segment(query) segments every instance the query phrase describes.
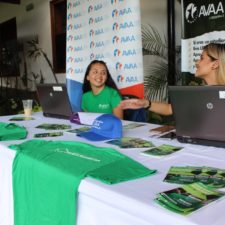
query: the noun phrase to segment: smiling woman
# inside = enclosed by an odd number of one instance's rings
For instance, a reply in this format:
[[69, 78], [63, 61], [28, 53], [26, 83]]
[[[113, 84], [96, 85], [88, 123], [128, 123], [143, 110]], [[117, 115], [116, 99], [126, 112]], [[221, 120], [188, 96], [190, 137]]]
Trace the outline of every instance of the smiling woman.
[[121, 102], [121, 97], [117, 88], [113, 80], [105, 62], [104, 61], [94, 60], [88, 66], [85, 74], [83, 86], [82, 106], [82, 110], [88, 112], [107, 113], [111, 113], [121, 119], [123, 118], [123, 110], [119, 106], [120, 100]]

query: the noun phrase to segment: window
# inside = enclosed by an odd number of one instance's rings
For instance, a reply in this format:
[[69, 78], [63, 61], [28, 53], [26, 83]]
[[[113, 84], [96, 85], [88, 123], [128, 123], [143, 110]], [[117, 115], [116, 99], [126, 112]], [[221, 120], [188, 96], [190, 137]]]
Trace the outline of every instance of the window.
[[0, 77], [18, 76], [20, 75], [19, 68], [18, 44], [17, 39], [17, 33], [16, 18], [12, 18], [12, 19], [6, 21], [0, 24]]
[[50, 3], [51, 15], [51, 19], [52, 37], [52, 41], [53, 61], [53, 68], [55, 73], [64, 73], [66, 69], [66, 21], [67, 5], [67, 1], [65, 0], [52, 0]]

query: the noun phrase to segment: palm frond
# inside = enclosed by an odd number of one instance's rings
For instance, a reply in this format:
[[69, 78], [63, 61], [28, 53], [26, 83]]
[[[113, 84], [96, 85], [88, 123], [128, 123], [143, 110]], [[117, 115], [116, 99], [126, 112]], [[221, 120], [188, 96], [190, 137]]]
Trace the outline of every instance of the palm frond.
[[146, 25], [142, 25], [142, 40], [143, 50], [143, 54], [152, 55], [157, 55], [163, 57], [167, 56], [166, 55], [166, 52], [168, 48], [166, 43], [166, 39], [164, 36], [164, 41], [161, 37], [160, 33], [152, 26], [148, 24]]
[[[55, 73], [54, 72], [53, 67], [47, 55], [44, 50], [40, 47], [38, 42], [38, 38], [35, 38], [29, 41], [27, 41], [28, 47], [29, 45], [29, 50], [27, 52], [28, 57], [33, 59], [35, 60], [41, 56], [43, 56], [51, 70], [53, 75], [56, 82], [57, 84], [58, 82], [58, 80]], [[40, 73], [41, 75], [41, 81], [39, 82], [44, 82], [43, 76], [41, 71]]]
[[[142, 25], [142, 36], [143, 52], [143, 56], [152, 55], [149, 57], [155, 61], [153, 62], [149, 62], [146, 67], [144, 64], [144, 70], [145, 78], [144, 76], [145, 97], [152, 100], [163, 101], [167, 101], [168, 95], [167, 90], [168, 92], [168, 84], [167, 80], [168, 72], [168, 63], [172, 63], [168, 61], [168, 48], [167, 41], [166, 37], [161, 35], [156, 28], [149, 24], [146, 25]], [[176, 68], [176, 81], [181, 80], [181, 74], [179, 64], [180, 66], [180, 59], [181, 49], [179, 45], [175, 50], [174, 54], [176, 54], [176, 65], [172, 65]]]
[[145, 94], [146, 98], [153, 100], [162, 101], [162, 100], [165, 101], [167, 97], [167, 79], [168, 67], [167, 62], [163, 61], [158, 61], [160, 62], [156, 62], [153, 66], [147, 68], [145, 72], [146, 72], [147, 76], [145, 76], [144, 80]]

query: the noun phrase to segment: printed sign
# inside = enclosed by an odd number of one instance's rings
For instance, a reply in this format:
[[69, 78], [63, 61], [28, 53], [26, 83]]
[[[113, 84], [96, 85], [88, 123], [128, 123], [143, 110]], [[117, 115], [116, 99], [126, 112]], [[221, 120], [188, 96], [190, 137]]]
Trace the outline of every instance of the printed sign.
[[69, 96], [72, 103], [73, 108], [79, 108], [80, 101], [82, 93], [81, 89], [86, 69], [90, 62], [95, 59], [105, 61], [113, 78], [122, 94], [133, 94], [142, 97], [144, 96], [143, 75], [142, 42], [141, 44], [140, 4], [138, 0], [129, 1], [121, 0], [97, 0], [93, 1], [87, 0], [69, 0], [67, 6], [67, 67], [66, 71]]

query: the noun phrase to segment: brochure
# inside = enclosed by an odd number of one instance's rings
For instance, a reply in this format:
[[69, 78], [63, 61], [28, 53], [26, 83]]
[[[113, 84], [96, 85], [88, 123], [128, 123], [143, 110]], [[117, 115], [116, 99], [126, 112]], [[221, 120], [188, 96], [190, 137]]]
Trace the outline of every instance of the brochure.
[[62, 136], [63, 134], [63, 132], [53, 132], [49, 133], [42, 133], [34, 134], [34, 138], [38, 138], [49, 137], [53, 137]]
[[77, 134], [83, 132], [88, 131], [92, 128], [88, 127], [83, 127], [74, 129], [70, 130], [65, 131], [71, 133], [76, 133]]
[[133, 123], [129, 123], [131, 124], [127, 124], [123, 126], [123, 129], [126, 130], [133, 129], [139, 127], [145, 126], [145, 124]]
[[11, 117], [13, 118], [9, 119], [9, 121], [25, 121], [34, 120], [34, 118], [32, 117]]
[[172, 183], [184, 184], [188, 184], [196, 182], [200, 182], [211, 187], [212, 188], [224, 188], [225, 186], [225, 169], [221, 169], [212, 167], [200, 167], [190, 166], [186, 166], [184, 167], [171, 167], [166, 176], [164, 180], [164, 181]]
[[48, 130], [58, 130], [71, 129], [71, 125], [63, 124], [53, 124], [43, 123], [45, 124], [41, 124], [35, 127], [38, 128]]
[[171, 145], [164, 144], [159, 146], [158, 146], [147, 150], [142, 152], [141, 153], [141, 154], [149, 156], [164, 156], [169, 155], [177, 151], [182, 149], [182, 147], [173, 146]]
[[225, 193], [214, 190], [207, 186], [201, 183], [195, 183], [191, 184], [185, 185], [184, 186], [167, 191], [159, 193], [156, 198], [155, 201], [162, 206], [167, 209], [172, 211], [183, 215], [187, 215], [208, 204], [222, 197]]
[[126, 137], [124, 137], [120, 139], [117, 139], [105, 142], [107, 143], [115, 145], [121, 148], [145, 148], [154, 147], [153, 143], [140, 138]]

